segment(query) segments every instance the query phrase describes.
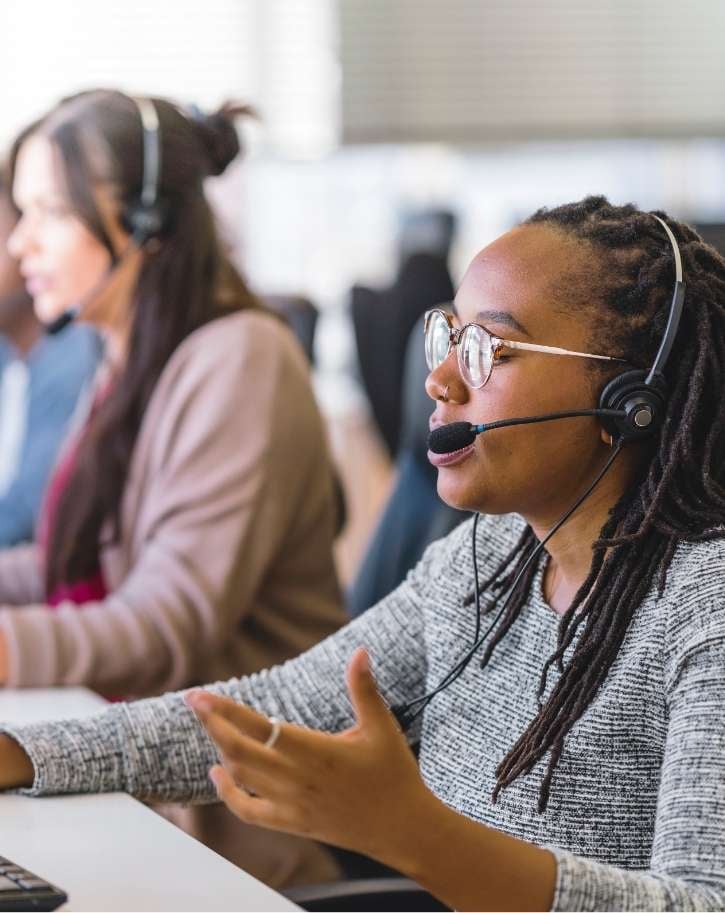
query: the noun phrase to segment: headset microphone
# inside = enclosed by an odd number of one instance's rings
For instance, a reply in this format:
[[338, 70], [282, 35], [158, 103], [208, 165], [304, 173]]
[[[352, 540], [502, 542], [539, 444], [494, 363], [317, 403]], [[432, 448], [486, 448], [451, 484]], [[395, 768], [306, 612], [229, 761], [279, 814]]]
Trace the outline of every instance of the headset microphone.
[[45, 325], [45, 335], [57, 335], [76, 319], [81, 313], [86, 305], [90, 303], [103, 289], [110, 280], [117, 266], [125, 257], [127, 251], [125, 250], [119, 259], [114, 257], [100, 278], [86, 295], [79, 301], [59, 315], [56, 319]]
[[72, 306], [59, 315], [56, 319], [46, 324], [44, 328], [46, 335], [57, 335], [76, 319], [88, 304], [94, 300], [98, 295], [110, 282], [116, 270], [124, 261], [135, 245], [135, 241], [131, 240], [119, 256], [112, 257], [111, 262], [87, 294]]
[[473, 424], [466, 422], [457, 422], [448, 424], [435, 429], [429, 436], [429, 448], [433, 453], [442, 454], [450, 453], [468, 446], [474, 442], [476, 436], [481, 433], [498, 428], [518, 425], [539, 423], [573, 417], [588, 416], [604, 417], [609, 419], [625, 417], [626, 413], [622, 410], [608, 409], [590, 409], [586, 410], [565, 411], [545, 414], [538, 416], [534, 416], [501, 420], [482, 424]]
[[57, 318], [44, 326], [46, 335], [57, 335], [76, 319], [80, 311], [80, 306], [75, 306], [66, 310]]

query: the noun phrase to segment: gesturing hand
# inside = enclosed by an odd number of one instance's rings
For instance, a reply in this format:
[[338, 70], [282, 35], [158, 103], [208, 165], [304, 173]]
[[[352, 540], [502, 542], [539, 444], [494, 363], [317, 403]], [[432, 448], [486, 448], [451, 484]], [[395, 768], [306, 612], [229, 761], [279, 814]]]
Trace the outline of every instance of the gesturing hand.
[[186, 699], [218, 747], [223, 762], [209, 771], [219, 797], [235, 815], [245, 822], [310, 837], [364, 853], [394, 865], [405, 848], [406, 832], [415, 833], [416, 821], [435, 800], [420, 778], [417, 764], [396, 721], [377, 690], [365, 649], [355, 651], [347, 668], [347, 687], [356, 717], [355, 725], [341, 733], [329, 734], [283, 723], [272, 747], [264, 746], [274, 727], [270, 720], [244, 705], [200, 691], [189, 692]]

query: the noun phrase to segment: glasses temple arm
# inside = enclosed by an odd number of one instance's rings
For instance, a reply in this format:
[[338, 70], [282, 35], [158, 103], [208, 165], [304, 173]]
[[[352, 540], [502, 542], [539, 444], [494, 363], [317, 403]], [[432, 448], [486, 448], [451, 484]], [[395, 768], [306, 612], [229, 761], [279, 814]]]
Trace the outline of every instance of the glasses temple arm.
[[553, 354], [592, 359], [626, 363], [626, 360], [617, 357], [600, 355], [589, 353], [578, 352], [557, 347], [507, 340], [496, 337], [492, 337], [492, 343], [495, 345], [501, 345], [508, 348], [525, 350], [538, 352], [546, 354]]

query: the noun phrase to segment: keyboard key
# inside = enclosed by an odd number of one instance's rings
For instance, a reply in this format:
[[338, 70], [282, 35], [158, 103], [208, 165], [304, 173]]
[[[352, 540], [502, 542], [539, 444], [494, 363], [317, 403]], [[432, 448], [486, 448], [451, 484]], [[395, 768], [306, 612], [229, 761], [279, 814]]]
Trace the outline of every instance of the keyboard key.
[[29, 877], [18, 881], [19, 886], [24, 889], [32, 891], [41, 890], [48, 890], [50, 886], [48, 883], [40, 879], [32, 877]]
[[54, 910], [68, 900], [67, 895], [33, 873], [22, 867], [13, 863], [5, 857], [0, 857], [0, 913], [18, 913], [18, 911], [38, 911]]

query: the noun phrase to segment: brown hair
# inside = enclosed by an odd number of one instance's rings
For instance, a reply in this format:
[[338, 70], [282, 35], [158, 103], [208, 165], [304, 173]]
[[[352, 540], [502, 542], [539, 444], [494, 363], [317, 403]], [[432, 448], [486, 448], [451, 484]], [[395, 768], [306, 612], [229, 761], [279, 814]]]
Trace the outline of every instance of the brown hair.
[[[167, 100], [153, 99], [158, 114], [161, 162], [158, 193], [167, 215], [163, 235], [147, 249], [131, 300], [131, 326], [127, 358], [114, 381], [110, 393], [96, 411], [81, 441], [73, 474], [60, 499], [49, 538], [46, 571], [46, 590], [92, 575], [98, 567], [102, 531], [108, 526], [112, 543], [120, 538], [121, 503], [133, 450], [143, 415], [158, 379], [174, 350], [189, 334], [216, 317], [238, 309], [261, 307], [221, 249], [210, 208], [203, 191], [204, 177], [221, 174], [241, 150], [233, 118], [250, 112], [247, 107], [228, 105], [210, 115], [186, 114]], [[20, 147], [30, 136], [41, 133], [53, 144], [62, 167], [69, 200], [79, 220], [114, 254], [94, 193], [94, 184], [107, 181], [113, 189], [121, 212], [140, 196], [143, 177], [142, 125], [135, 101], [118, 91], [93, 90], [68, 98], [22, 132], [13, 145], [10, 160], [11, 180]]]

